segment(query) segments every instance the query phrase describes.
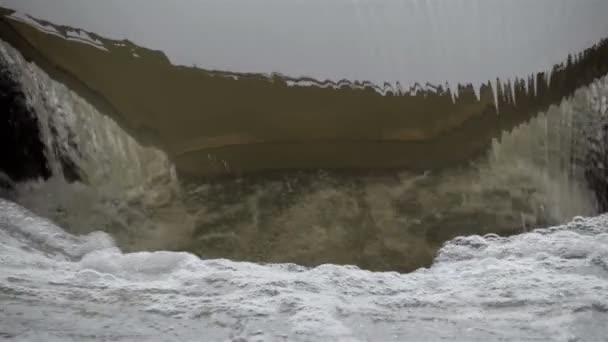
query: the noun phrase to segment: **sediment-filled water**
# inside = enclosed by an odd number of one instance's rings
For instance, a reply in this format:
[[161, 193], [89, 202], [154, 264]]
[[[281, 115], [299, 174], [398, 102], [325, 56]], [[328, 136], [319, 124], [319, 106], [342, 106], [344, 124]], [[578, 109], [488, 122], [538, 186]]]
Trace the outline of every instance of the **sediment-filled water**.
[[0, 281], [0, 337], [9, 339], [38, 341], [139, 340], [273, 341], [355, 341], [452, 340], [473, 341], [504, 340], [601, 341], [605, 339], [608, 314], [608, 223], [605, 216], [586, 219], [576, 218], [569, 224], [503, 238], [493, 235], [460, 237], [443, 246], [432, 267], [407, 274], [371, 272], [352, 266], [323, 265], [315, 268], [307, 268], [293, 264], [256, 264], [217, 259], [202, 260], [191, 254], [168, 251], [125, 253], [116, 248], [107, 234], [98, 231], [87, 235], [73, 235], [13, 203], [0, 200], [0, 260], [3, 266]]
[[[135, 115], [154, 111], [145, 100], [91, 87], [111, 84], [96, 72], [65, 76], [60, 57], [29, 55], [0, 40], [3, 96], [10, 87], [23, 113], [32, 115], [39, 141], [42, 158], [15, 153], [11, 158], [41, 159], [41, 165], [28, 165], [28, 170], [40, 176], [17, 180], [0, 172], [0, 320], [0, 338], [37, 341], [136, 340], [291, 341], [513, 340], [602, 341], [608, 333], [603, 322], [608, 319], [608, 228], [605, 167], [608, 76], [602, 75], [604, 42], [545, 73], [536, 74], [525, 80], [491, 83], [477, 92], [464, 85], [457, 94], [445, 89], [387, 92], [358, 82], [289, 84], [294, 99], [349, 99], [352, 94], [370, 96], [365, 111], [392, 98], [397, 109], [419, 109], [436, 100], [462, 116], [441, 127], [441, 108], [414, 122], [422, 129], [381, 135], [371, 150], [345, 145], [353, 159], [380, 146], [409, 153], [423, 147], [435, 155], [412, 154], [418, 159], [384, 167], [322, 168], [252, 168], [249, 174], [242, 166], [279, 146], [293, 148], [294, 159], [315, 160], [301, 152], [312, 146], [316, 154], [335, 142], [318, 132], [319, 141], [300, 148], [294, 142], [236, 135], [208, 141], [162, 142], [179, 136], [169, 118], [200, 120], [189, 113], [169, 113], [151, 126], [172, 126], [143, 138], [141, 120], [119, 115], [121, 110], [133, 108]], [[118, 43], [64, 27], [59, 31], [50, 23], [31, 30], [22, 22], [41, 23], [11, 14], [23, 20], [13, 26], [0, 25], [1, 34], [9, 36], [14, 28], [42, 51], [94, 51], [95, 58], [118, 58], [119, 72], [123, 66], [120, 53], [106, 47]], [[170, 74], [223, 84], [218, 78], [242, 82], [225, 88], [285, 94], [290, 77], [233, 74], [172, 66], [157, 54], [142, 48], [136, 59], [157, 61]], [[220, 142], [242, 142], [249, 153], [223, 151]], [[100, 93], [120, 104], [109, 114]], [[265, 102], [255, 102], [280, 113], [283, 107]], [[80, 45], [62, 46], [64, 35]], [[352, 160], [337, 153], [342, 167]], [[242, 165], [228, 159], [240, 156]], [[306, 115], [290, 123], [306, 122]]]
[[[538, 227], [566, 222], [576, 215], [591, 215], [599, 211], [596, 197], [585, 177], [587, 161], [581, 160], [591, 152], [590, 137], [598, 136], [605, 111], [606, 79], [600, 79], [509, 132], [505, 132], [478, 158], [449, 167], [417, 172], [401, 170], [342, 172], [322, 171], [283, 172], [206, 181], [179, 177], [167, 155], [155, 148], [142, 146], [116, 123], [63, 85], [52, 80], [35, 65], [25, 62], [13, 48], [3, 44], [3, 58], [12, 63], [15, 76], [24, 86], [27, 101], [39, 117], [47, 155], [55, 172], [49, 180], [22, 182], [17, 185], [15, 201], [77, 234], [100, 230], [112, 233], [120, 246], [128, 250], [155, 249], [187, 250], [205, 257], [221, 257], [262, 262], [291, 262], [311, 266], [324, 263], [355, 264], [368, 269], [408, 271], [429, 263], [442, 243], [456, 236], [480, 233], [514, 234]], [[67, 170], [81, 180], [72, 182], [65, 174]], [[67, 160], [76, 166], [67, 169], [61, 160]]]

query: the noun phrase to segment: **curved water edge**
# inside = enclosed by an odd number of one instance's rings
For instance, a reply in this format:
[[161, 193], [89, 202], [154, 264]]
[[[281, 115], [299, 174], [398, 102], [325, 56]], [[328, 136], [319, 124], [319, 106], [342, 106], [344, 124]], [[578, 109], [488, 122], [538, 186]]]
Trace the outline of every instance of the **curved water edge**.
[[[503, 133], [480, 158], [448, 168], [438, 168], [419, 173], [405, 170], [374, 172], [292, 172], [210, 181], [180, 179], [168, 156], [156, 148], [142, 146], [114, 121], [64, 85], [53, 80], [36, 65], [25, 61], [20, 53], [2, 43], [2, 58], [23, 91], [27, 105], [39, 120], [45, 151], [53, 175], [50, 179], [16, 184], [15, 201], [73, 232], [82, 233], [98, 230], [110, 232], [125, 250], [160, 249], [189, 250], [206, 257], [225, 257], [262, 262], [291, 262], [307, 265], [329, 263], [356, 264], [368, 269], [409, 271], [430, 263], [442, 243], [456, 236], [480, 233], [514, 234], [536, 227], [562, 223], [577, 215], [590, 215], [601, 211], [605, 151], [603, 127], [608, 89], [607, 78], [597, 80], [517, 128]], [[74, 167], [67, 170], [78, 177], [65, 176], [66, 159]]]
[[[203, 177], [244, 175], [271, 170], [334, 169], [386, 169], [405, 168], [419, 171], [448, 166], [477, 157], [490, 147], [492, 139], [499, 138], [502, 131], [510, 130], [608, 72], [608, 40], [595, 40], [574, 53], [566, 52], [556, 59], [560, 62], [506, 79], [493, 74], [479, 84], [469, 80], [451, 85], [440, 82], [432, 84], [422, 76], [413, 83], [392, 86], [366, 81], [317, 81], [309, 77], [295, 78], [279, 74], [243, 73], [173, 65], [164, 51], [151, 50], [127, 41], [112, 40], [78, 28], [61, 26], [11, 10], [4, 10], [0, 24], [0, 36], [18, 49], [28, 60], [32, 60], [53, 78], [67, 85], [103, 113], [110, 115], [140, 142], [160, 147], [168, 153], [181, 174]], [[604, 36], [606, 31], [599, 30], [589, 37]], [[492, 59], [482, 61], [481, 65], [488, 66]]]
[[[44, 0], [0, 0], [1, 5], [59, 25], [88, 31], [85, 41], [99, 47], [98, 41], [105, 42], [91, 33], [128, 44], [125, 39], [139, 46], [162, 52], [173, 65], [197, 66], [206, 70], [227, 70], [239, 73], [269, 74], [276, 72], [296, 78], [307, 77], [319, 80], [352, 80], [369, 81], [377, 85], [399, 81], [404, 88], [428, 82], [435, 85], [472, 83], [477, 91], [487, 80], [524, 78], [531, 74], [550, 70], [568, 55], [582, 51], [606, 37], [608, 26], [603, 15], [608, 11], [608, 3], [596, 0], [539, 0], [532, 2], [525, 0], [405, 0], [401, 1], [337, 0], [286, 0], [214, 1], [186, 0], [170, 4], [162, 0], [133, 0], [129, 2], [85, 0], [75, 3], [70, 0], [55, 0], [51, 6]], [[72, 31], [71, 39], [83, 40], [84, 34]], [[128, 53], [143, 56], [137, 49]], [[50, 27], [57, 34], [63, 30]], [[112, 49], [111, 45], [103, 44], [105, 48]]]
[[[608, 2], [543, 0], [329, 1], [320, 14], [318, 0], [226, 2], [184, 0], [163, 13], [164, 24], [172, 21], [174, 8], [206, 9], [176, 25], [158, 25], [159, 0], [133, 0], [120, 6], [125, 13], [137, 8], [139, 15], [121, 25], [98, 15], [118, 8], [115, 1], [27, 0], [0, 0], [0, 5], [18, 8], [56, 23], [0, 8], [0, 102], [7, 117], [0, 130], [0, 338], [20, 341], [155, 340], [268, 341], [460, 340], [465, 341], [601, 341], [608, 333], [608, 216], [598, 214], [608, 211], [608, 39], [604, 15]], [[186, 39], [194, 21], [205, 34], [200, 47], [208, 53], [201, 69], [179, 50], [192, 43], [167, 49], [164, 33]], [[249, 9], [236, 26], [222, 22], [235, 4]], [[99, 9], [94, 18], [68, 15], [81, 7]], [[207, 41], [220, 37], [235, 43], [215, 47]], [[290, 35], [264, 36], [279, 25]], [[151, 36], [150, 18], [163, 31]], [[490, 21], [499, 6], [503, 22]], [[344, 42], [338, 49], [325, 43], [337, 40]], [[125, 32], [143, 46], [122, 39]], [[301, 53], [321, 50], [317, 57]], [[141, 23], [147, 30], [130, 30]]]
[[0, 299], [3, 304], [0, 337], [17, 340], [80, 341], [107, 339], [126, 341], [149, 339], [157, 340], [264, 341], [280, 340], [309, 341], [418, 340], [437, 341], [446, 339], [462, 341], [505, 340], [600, 341], [606, 336], [608, 311], [608, 217], [576, 218], [568, 224], [502, 238], [494, 235], [460, 237], [444, 244], [432, 267], [408, 274], [368, 272], [353, 266], [323, 265], [312, 269], [290, 264], [256, 264], [217, 259], [202, 260], [190, 254], [163, 251], [155, 252], [122, 253], [108, 235], [100, 232], [75, 236], [13, 203], [0, 199]]

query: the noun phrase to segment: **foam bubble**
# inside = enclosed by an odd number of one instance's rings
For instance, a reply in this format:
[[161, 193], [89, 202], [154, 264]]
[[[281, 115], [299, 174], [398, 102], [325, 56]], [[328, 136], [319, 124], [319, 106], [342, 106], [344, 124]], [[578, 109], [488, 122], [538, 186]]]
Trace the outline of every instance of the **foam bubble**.
[[[170, 251], [125, 253], [110, 244], [105, 235], [98, 233], [83, 237], [74, 236], [12, 203], [0, 200], [0, 289], [3, 312], [0, 330], [6, 336], [19, 340], [36, 340], [42, 338], [61, 340], [109, 339], [116, 340], [194, 340], [202, 338], [212, 341], [239, 340], [253, 341], [260, 340], [441, 340], [600, 340], [608, 332], [604, 323], [608, 317], [608, 215], [589, 218], [579, 217], [567, 224], [504, 238], [493, 235], [460, 237], [445, 244], [432, 267], [408, 274], [371, 272], [352, 266], [325, 265], [309, 268], [288, 264], [263, 265], [219, 259], [202, 260], [190, 254]], [[56, 258], [70, 250], [69, 258]]]

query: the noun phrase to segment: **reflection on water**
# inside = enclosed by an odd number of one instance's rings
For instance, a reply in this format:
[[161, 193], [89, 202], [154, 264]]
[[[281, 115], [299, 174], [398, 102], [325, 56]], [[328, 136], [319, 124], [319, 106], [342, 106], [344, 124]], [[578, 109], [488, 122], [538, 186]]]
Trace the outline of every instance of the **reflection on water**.
[[[560, 223], [574, 216], [607, 209], [596, 189], [602, 177], [595, 177], [605, 158], [604, 150], [588, 141], [601, 141], [607, 79], [595, 80], [608, 73], [608, 41], [604, 40], [582, 52], [568, 56], [552, 69], [510, 80], [489, 80], [478, 88], [472, 84], [448, 85], [416, 84], [409, 86], [352, 81], [334, 82], [272, 74], [238, 73], [172, 65], [163, 52], [146, 49], [127, 41], [110, 40], [90, 32], [56, 25], [6, 10], [0, 22], [0, 37], [19, 50], [3, 47], [3, 63], [10, 65], [43, 129], [41, 133], [53, 176], [44, 181], [19, 184], [16, 201], [76, 232], [102, 229], [111, 232], [126, 249], [187, 249], [207, 257], [221, 257], [262, 262], [292, 262], [308, 265], [327, 263], [356, 264], [369, 269], [408, 271], [429, 263], [439, 245], [457, 235], [494, 233], [514, 234], [534, 227]], [[75, 167], [68, 177], [65, 160]], [[38, 66], [26, 64], [19, 52]]]

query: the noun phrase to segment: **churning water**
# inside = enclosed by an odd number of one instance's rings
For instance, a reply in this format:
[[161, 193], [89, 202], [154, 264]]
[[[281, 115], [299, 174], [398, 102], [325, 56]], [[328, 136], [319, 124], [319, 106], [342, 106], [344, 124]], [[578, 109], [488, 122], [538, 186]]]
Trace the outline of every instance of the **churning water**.
[[[54, 79], [8, 44], [0, 40], [0, 60], [4, 71], [20, 88], [27, 106], [35, 116], [51, 177], [13, 183], [8, 179], [0, 204], [0, 338], [37, 341], [136, 340], [276, 341], [492, 340], [602, 341], [608, 333], [608, 216], [596, 216], [606, 209], [605, 199], [592, 187], [598, 170], [604, 170], [608, 87], [608, 75], [584, 84], [568, 96], [493, 137], [489, 145], [465, 160], [440, 166], [340, 171], [317, 170], [268, 172], [207, 179], [179, 173], [172, 158], [160, 148], [143, 144], [79, 93]], [[515, 100], [514, 89], [495, 90], [494, 101], [501, 96]], [[436, 151], [439, 159], [450, 159], [450, 151]], [[80, 32], [75, 38], [96, 40]]]
[[[576, 159], [589, 154], [588, 137], [597, 135], [605, 112], [606, 78], [578, 91], [570, 98], [496, 139], [485, 154], [465, 164], [420, 172], [396, 171], [344, 173], [328, 172], [292, 172], [215, 181], [180, 181], [168, 157], [158, 149], [141, 146], [112, 120], [63, 85], [52, 80], [36, 66], [25, 61], [13, 48], [2, 45], [2, 57], [12, 64], [14, 75], [24, 87], [27, 102], [38, 115], [48, 158], [54, 170], [53, 177], [47, 180], [18, 183], [15, 198], [16, 202], [76, 233], [87, 233], [98, 230], [110, 232], [126, 250], [157, 249], [189, 250], [203, 256], [267, 262], [291, 262], [307, 265], [327, 263], [356, 264], [369, 269], [407, 271], [430, 263], [436, 250], [445, 241], [456, 236], [479, 233], [514, 234], [536, 227], [564, 222], [577, 215], [590, 215], [597, 212], [596, 198], [584, 178], [584, 164]], [[67, 182], [62, 158], [76, 164], [81, 182]]]
[[[0, 54], [23, 87], [28, 103], [39, 117], [47, 155], [55, 171], [51, 179], [16, 184], [12, 202], [0, 201], [0, 259], [2, 264], [0, 337], [22, 340], [198, 340], [431, 340], [602, 340], [608, 315], [608, 219], [603, 216], [587, 219], [577, 217], [569, 224], [533, 231], [533, 227], [569, 221], [574, 215], [595, 213], [596, 205], [573, 155], [591, 148], [586, 139], [606, 113], [608, 78], [600, 79], [496, 140], [486, 155], [466, 165], [419, 174], [404, 172], [373, 174], [292, 173], [278, 177], [227, 180], [220, 182], [181, 184], [167, 156], [155, 148], [141, 146], [110, 119], [26, 60], [3, 42]], [[353, 266], [322, 265], [311, 269], [286, 263], [264, 265], [217, 259], [202, 259], [190, 253], [165, 251], [124, 253], [120, 250], [188, 249], [202, 256], [227, 257], [267, 262], [330, 263], [357, 264], [369, 269], [410, 270], [435, 260], [432, 266], [408, 274], [376, 273]], [[82, 181], [67, 182], [59, 156], [67, 156], [77, 165]], [[435, 256], [435, 249], [452, 236], [477, 234], [448, 241]], [[522, 233], [507, 239], [493, 233]]]
[[351, 266], [324, 265], [309, 269], [289, 263], [264, 265], [217, 259], [202, 260], [189, 253], [168, 251], [125, 253], [116, 248], [108, 234], [97, 232], [86, 235], [73, 235], [13, 203], [0, 200], [0, 260], [3, 266], [0, 281], [0, 337], [36, 341], [139, 340], [272, 341], [297, 340], [308, 341], [423, 340], [432, 341], [445, 339], [469, 341], [505, 340], [605, 341], [608, 312], [608, 218], [604, 216], [588, 219], [578, 218], [566, 225], [524, 233], [508, 238], [501, 238], [493, 234], [456, 238], [442, 247], [432, 267], [407, 274], [370, 272]]

